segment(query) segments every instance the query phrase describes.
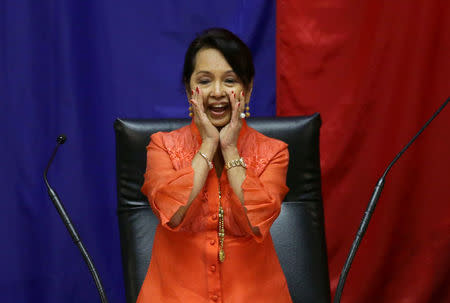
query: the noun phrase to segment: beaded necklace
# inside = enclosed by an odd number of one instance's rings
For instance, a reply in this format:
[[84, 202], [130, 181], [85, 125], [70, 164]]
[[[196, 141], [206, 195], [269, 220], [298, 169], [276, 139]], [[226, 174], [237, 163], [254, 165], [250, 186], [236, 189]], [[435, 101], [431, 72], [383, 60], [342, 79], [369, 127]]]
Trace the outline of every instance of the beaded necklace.
[[224, 244], [225, 233], [224, 224], [224, 213], [221, 201], [222, 196], [220, 182], [219, 180], [219, 190], [218, 194], [219, 200], [219, 215], [218, 213], [219, 221], [218, 227], [219, 247], [219, 252], [218, 256], [220, 262], [224, 262], [225, 258], [225, 254], [223, 246]]

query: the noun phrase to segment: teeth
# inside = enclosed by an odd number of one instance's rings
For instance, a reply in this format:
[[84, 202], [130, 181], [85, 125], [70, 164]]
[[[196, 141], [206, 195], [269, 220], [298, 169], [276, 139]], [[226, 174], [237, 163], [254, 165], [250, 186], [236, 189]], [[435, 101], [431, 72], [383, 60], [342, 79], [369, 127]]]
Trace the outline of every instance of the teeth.
[[221, 105], [217, 106], [211, 106], [212, 109], [222, 109], [226, 107], [226, 105]]

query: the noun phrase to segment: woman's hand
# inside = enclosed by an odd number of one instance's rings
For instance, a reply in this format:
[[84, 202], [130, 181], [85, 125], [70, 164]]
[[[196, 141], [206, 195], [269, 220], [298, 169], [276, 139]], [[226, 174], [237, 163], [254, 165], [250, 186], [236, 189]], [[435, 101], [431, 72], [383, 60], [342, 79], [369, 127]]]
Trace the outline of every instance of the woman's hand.
[[197, 87], [196, 89], [191, 91], [191, 98], [189, 101], [193, 108], [194, 117], [194, 121], [201, 136], [203, 142], [211, 143], [217, 145], [219, 141], [219, 133], [217, 129], [210, 121], [205, 112], [203, 102], [203, 96], [201, 90]]
[[220, 146], [223, 153], [228, 149], [237, 147], [237, 143], [239, 135], [242, 125], [242, 120], [240, 115], [243, 111], [244, 107], [244, 91], [238, 92], [238, 96], [234, 91], [229, 96], [230, 101], [232, 109], [231, 118], [229, 123], [221, 129], [220, 134]]

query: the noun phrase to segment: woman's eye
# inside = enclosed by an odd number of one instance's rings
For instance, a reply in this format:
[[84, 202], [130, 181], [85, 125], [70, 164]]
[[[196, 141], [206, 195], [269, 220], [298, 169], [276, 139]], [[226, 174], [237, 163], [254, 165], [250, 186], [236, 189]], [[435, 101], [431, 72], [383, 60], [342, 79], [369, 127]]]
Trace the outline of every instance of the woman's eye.
[[209, 79], [201, 79], [197, 82], [200, 84], [208, 84], [209, 83]]
[[235, 79], [231, 78], [229, 78], [225, 79], [225, 82], [228, 83], [235, 83], [236, 82]]

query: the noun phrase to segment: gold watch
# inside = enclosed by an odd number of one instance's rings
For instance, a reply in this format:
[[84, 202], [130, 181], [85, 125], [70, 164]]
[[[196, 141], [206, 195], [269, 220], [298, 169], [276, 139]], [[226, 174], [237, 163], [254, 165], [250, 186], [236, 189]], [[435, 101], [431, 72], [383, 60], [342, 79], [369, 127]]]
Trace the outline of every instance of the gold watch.
[[241, 166], [244, 168], [247, 168], [247, 166], [243, 158], [241, 156], [239, 159], [235, 159], [230, 161], [225, 164], [225, 167], [227, 170], [234, 167]]

